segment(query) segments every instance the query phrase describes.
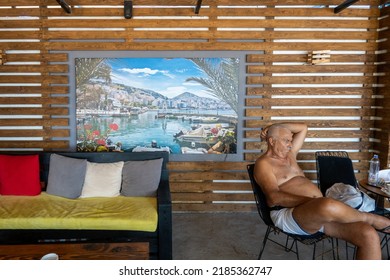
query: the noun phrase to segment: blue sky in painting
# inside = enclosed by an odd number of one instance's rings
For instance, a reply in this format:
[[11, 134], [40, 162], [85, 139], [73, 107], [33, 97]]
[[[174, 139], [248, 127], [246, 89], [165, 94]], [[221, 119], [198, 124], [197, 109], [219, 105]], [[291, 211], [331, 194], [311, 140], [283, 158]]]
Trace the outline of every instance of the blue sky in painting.
[[108, 63], [112, 68], [112, 82], [117, 83], [124, 84], [129, 86], [151, 90], [155, 91], [169, 98], [172, 98], [184, 92], [190, 92], [202, 97], [211, 97], [206, 91], [204, 87], [197, 83], [193, 82], [186, 82], [185, 80], [190, 77], [204, 77], [204, 73], [197, 68], [191, 60], [184, 58], [116, 58], [118, 59], [109, 60]]

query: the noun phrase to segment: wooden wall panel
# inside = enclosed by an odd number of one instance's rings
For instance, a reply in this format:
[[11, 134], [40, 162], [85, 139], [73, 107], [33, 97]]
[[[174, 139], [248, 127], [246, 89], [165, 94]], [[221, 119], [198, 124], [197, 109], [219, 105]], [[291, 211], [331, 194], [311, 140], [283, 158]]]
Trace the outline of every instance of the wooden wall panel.
[[[199, 15], [194, 15], [196, 0], [139, 0], [134, 3], [133, 19], [123, 19], [123, 0], [108, 0], [97, 3], [93, 0], [68, 0], [72, 7], [72, 14], [67, 14], [53, 0], [0, 0], [0, 48], [2, 59], [0, 67], [0, 150], [65, 150], [69, 148], [69, 125], [70, 97], [68, 52], [80, 50], [189, 51], [247, 51], [245, 65], [244, 106], [242, 145], [244, 162], [171, 162], [169, 166], [175, 211], [254, 211], [253, 197], [246, 173], [246, 164], [255, 160], [263, 150], [259, 137], [261, 129], [270, 123], [288, 120], [306, 121], [310, 129], [299, 160], [307, 176], [315, 181], [314, 151], [332, 149], [349, 151], [359, 179], [366, 177], [367, 161], [373, 153], [380, 150], [382, 162], [388, 162], [389, 156], [388, 72], [388, 29], [383, 28], [388, 26], [388, 7], [380, 9], [378, 0], [363, 0], [337, 14], [332, 9], [343, 1], [339, 0], [322, 1], [316, 0], [203, 0]], [[308, 64], [308, 52], [329, 49], [332, 57], [329, 63], [314, 65]], [[378, 111], [382, 119], [375, 118]], [[381, 146], [373, 146], [380, 140]], [[377, 53], [378, 49], [387, 51]]]
[[389, 30], [390, 28], [390, 3], [387, 1], [381, 1], [382, 8], [380, 9], [381, 15], [379, 22], [379, 27], [378, 38], [379, 42], [378, 47], [378, 67], [377, 71], [378, 79], [378, 85], [377, 92], [378, 98], [376, 103], [377, 107], [377, 116], [380, 117], [376, 120], [375, 127], [377, 128], [376, 137], [379, 141], [375, 143], [374, 150], [379, 151], [381, 166], [383, 168], [390, 168], [390, 115], [389, 111], [390, 105], [390, 34]]
[[254, 211], [255, 209], [253, 202], [254, 197], [250, 186], [247, 181], [246, 164], [245, 162], [238, 163], [234, 162], [201, 162], [195, 164], [191, 162], [170, 162], [169, 167], [171, 174], [170, 174], [172, 198], [174, 202], [173, 207], [173, 211]]

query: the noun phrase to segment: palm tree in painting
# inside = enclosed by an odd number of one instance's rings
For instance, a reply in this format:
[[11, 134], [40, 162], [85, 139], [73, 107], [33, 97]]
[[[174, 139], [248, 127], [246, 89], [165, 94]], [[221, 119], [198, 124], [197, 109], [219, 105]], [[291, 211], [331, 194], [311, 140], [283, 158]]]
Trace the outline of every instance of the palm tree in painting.
[[[105, 61], [108, 59], [104, 58], [83, 58], [76, 60], [76, 76], [77, 94], [78, 102], [86, 107], [88, 102], [87, 91], [87, 87], [91, 79], [102, 79], [106, 83], [111, 83], [111, 73], [112, 69]], [[106, 97], [107, 100], [107, 93], [105, 93]]]
[[191, 77], [185, 80], [188, 81], [195, 81], [206, 87], [210, 95], [227, 103], [238, 116], [238, 104], [239, 66], [239, 62], [238, 58], [190, 58], [190, 59], [197, 67], [200, 70], [206, 74], [208, 78], [195, 77]]
[[92, 79], [102, 79], [106, 82], [111, 82], [111, 68], [108, 64], [104, 63], [107, 58], [85, 58], [81, 59], [77, 59], [75, 67], [76, 67], [76, 74], [77, 72], [76, 79], [77, 87], [81, 87], [86, 84]]
[[[111, 84], [111, 75], [112, 69], [106, 62], [107, 58], [84, 58], [76, 60], [76, 66], [77, 101], [77, 105], [79, 108], [100, 110], [98, 111], [109, 110], [110, 101], [108, 98], [108, 92], [104, 85], [105, 84]], [[86, 152], [97, 151], [108, 151], [109, 149], [108, 138], [111, 132], [118, 130], [118, 125], [114, 123], [110, 124], [109, 130], [99, 123], [100, 122], [93, 123], [82, 118], [82, 122], [78, 124], [77, 150]]]

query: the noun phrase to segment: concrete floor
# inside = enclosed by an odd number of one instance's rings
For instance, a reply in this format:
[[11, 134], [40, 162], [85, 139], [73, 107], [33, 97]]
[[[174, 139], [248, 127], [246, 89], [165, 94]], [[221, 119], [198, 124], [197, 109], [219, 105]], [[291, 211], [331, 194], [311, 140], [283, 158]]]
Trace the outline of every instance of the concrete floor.
[[[256, 260], [258, 256], [266, 229], [266, 227], [257, 213], [238, 212], [236, 213], [173, 213], [173, 259], [180, 260]], [[296, 255], [287, 251], [269, 241], [261, 259], [272, 260], [296, 260]], [[300, 244], [299, 247], [301, 259], [311, 259], [312, 255], [312, 246]], [[345, 242], [340, 241], [339, 248], [340, 259], [347, 259], [346, 255]], [[322, 246], [327, 250], [331, 248], [330, 242], [325, 241], [316, 248], [318, 253], [322, 252]], [[285, 241], [285, 234], [271, 235], [281, 242]], [[333, 259], [333, 255], [329, 252], [324, 255], [323, 259]], [[383, 257], [387, 259], [387, 254], [384, 249]], [[349, 259], [352, 255], [352, 250], [349, 250]]]

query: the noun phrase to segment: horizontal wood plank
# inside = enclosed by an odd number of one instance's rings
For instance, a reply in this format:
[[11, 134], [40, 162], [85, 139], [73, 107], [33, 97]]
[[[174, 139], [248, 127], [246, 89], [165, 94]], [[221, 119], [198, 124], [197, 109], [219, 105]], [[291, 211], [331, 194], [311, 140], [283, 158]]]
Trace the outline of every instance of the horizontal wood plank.
[[29, 244], [17, 245], [0, 245], [0, 259], [5, 260], [39, 260], [47, 254], [53, 253], [58, 255], [59, 260], [145, 260], [149, 259], [149, 243], [133, 242], [126, 243], [63, 243], [43, 244], [27, 245]]

